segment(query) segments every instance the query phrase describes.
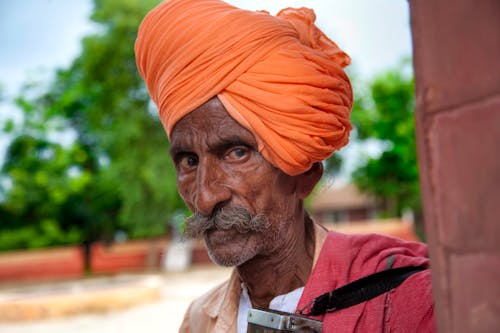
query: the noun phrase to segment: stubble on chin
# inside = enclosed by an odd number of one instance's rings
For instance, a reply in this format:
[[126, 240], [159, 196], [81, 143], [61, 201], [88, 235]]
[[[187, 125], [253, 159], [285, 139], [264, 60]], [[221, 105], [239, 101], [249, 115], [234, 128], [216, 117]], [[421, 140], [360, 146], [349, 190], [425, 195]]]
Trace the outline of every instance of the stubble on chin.
[[240, 246], [230, 249], [224, 248], [220, 245], [216, 246], [212, 246], [209, 240], [207, 235], [205, 238], [205, 245], [207, 249], [207, 252], [211, 260], [218, 265], [226, 267], [232, 267], [239, 266], [250, 260], [258, 254], [259, 254], [261, 246], [254, 244], [250, 246]]

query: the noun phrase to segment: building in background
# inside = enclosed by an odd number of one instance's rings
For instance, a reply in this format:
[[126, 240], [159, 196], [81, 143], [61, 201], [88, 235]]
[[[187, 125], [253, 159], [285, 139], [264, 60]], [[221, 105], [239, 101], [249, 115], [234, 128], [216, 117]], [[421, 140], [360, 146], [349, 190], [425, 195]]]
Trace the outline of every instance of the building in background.
[[383, 234], [411, 241], [418, 241], [420, 240], [415, 231], [412, 214], [407, 214], [403, 217], [389, 218], [380, 218], [383, 206], [376, 198], [366, 193], [362, 192], [353, 184], [349, 184], [341, 187], [325, 187], [319, 190], [317, 194], [313, 196], [310, 207], [313, 219], [326, 227], [327, 229], [348, 234], [357, 234], [376, 233]]
[[319, 190], [317, 194], [312, 198], [311, 207], [313, 218], [320, 223], [332, 223], [362, 221], [370, 220], [376, 218], [381, 206], [374, 197], [366, 193], [361, 192], [354, 184], [349, 184], [338, 188], [336, 187], [325, 187]]

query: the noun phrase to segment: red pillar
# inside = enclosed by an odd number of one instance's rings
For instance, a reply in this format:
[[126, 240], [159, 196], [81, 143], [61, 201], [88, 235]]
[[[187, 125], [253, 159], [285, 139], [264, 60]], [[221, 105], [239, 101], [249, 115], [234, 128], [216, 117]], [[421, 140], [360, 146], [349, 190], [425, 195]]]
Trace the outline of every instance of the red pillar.
[[430, 249], [437, 320], [439, 332], [500, 332], [500, 0], [410, 0], [411, 19], [416, 87], [416, 119], [418, 148], [425, 223]]

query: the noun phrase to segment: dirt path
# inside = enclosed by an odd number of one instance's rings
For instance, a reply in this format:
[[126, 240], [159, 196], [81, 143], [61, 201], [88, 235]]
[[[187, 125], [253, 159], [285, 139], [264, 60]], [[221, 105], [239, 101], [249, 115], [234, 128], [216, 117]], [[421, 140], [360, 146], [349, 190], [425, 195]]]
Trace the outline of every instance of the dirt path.
[[162, 296], [159, 301], [153, 303], [134, 306], [126, 310], [95, 314], [89, 314], [31, 322], [5, 323], [0, 323], [0, 333], [7, 333], [120, 333], [164, 333], [177, 332], [185, 311], [192, 300], [214, 286], [227, 279], [231, 270], [210, 265], [191, 269], [185, 272], [173, 273], [167, 273], [159, 276], [163, 282], [162, 291]]

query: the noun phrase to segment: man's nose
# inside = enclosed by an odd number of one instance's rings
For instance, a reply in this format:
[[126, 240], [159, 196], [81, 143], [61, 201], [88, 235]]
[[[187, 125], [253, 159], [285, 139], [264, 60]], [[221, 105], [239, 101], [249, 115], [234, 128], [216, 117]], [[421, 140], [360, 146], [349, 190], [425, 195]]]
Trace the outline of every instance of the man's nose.
[[215, 166], [208, 166], [206, 167], [199, 167], [197, 171], [197, 186], [194, 201], [196, 211], [205, 216], [210, 216], [215, 208], [220, 205], [229, 200], [231, 196], [230, 188], [224, 184], [224, 172]]

